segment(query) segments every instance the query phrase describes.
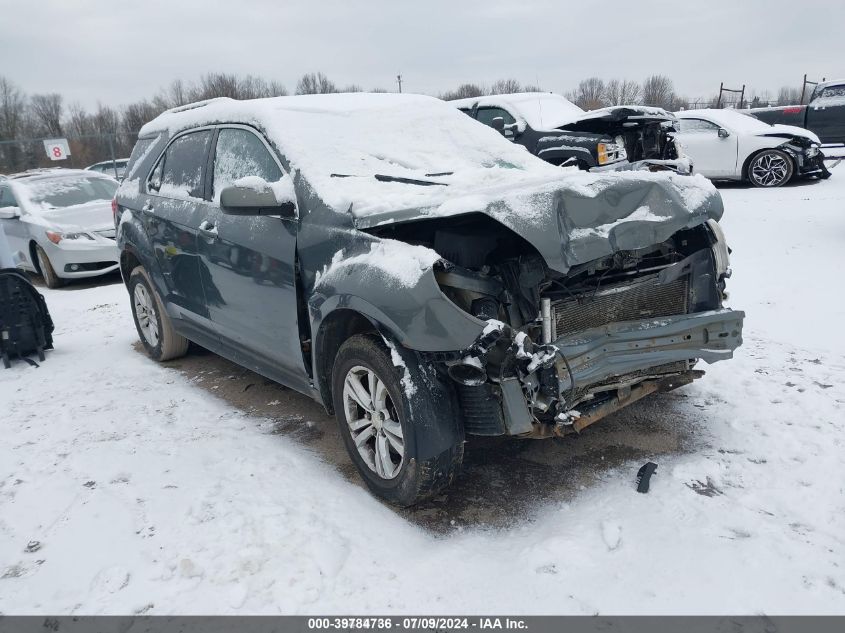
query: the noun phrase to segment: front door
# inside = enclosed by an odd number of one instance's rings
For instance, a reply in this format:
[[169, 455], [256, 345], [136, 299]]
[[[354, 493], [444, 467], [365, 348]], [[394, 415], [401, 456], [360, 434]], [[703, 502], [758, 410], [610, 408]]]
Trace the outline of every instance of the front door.
[[209, 318], [203, 291], [202, 274], [197, 247], [198, 230], [206, 209], [205, 190], [205, 172], [214, 129], [205, 129], [184, 134], [175, 138], [169, 145], [150, 175], [142, 202], [141, 217], [162, 275], [164, 287], [158, 288], [169, 312], [187, 327], [197, 329], [203, 334], [211, 335], [213, 329]]
[[219, 207], [220, 192], [223, 188], [249, 176], [257, 176], [269, 183], [278, 182], [285, 175], [269, 146], [257, 132], [248, 127], [224, 127], [219, 130], [215, 145], [211, 189], [212, 201], [204, 218], [199, 239], [200, 262], [208, 269], [205, 291], [210, 316], [219, 337], [238, 362], [248, 365], [296, 389], [306, 390], [309, 383], [299, 331], [295, 267], [297, 221], [276, 216], [240, 216], [224, 214]]
[[820, 91], [818, 97], [813, 100], [808, 107], [807, 116], [807, 127], [818, 135], [823, 143], [845, 143], [845, 84], [838, 85], [827, 86]]
[[712, 122], [701, 119], [682, 118], [679, 122], [680, 131], [675, 134], [684, 151], [692, 160], [694, 173], [699, 173], [709, 178], [732, 178], [738, 175], [737, 155], [738, 151], [738, 140], [736, 134], [730, 133], [725, 139], [719, 136], [719, 126]]

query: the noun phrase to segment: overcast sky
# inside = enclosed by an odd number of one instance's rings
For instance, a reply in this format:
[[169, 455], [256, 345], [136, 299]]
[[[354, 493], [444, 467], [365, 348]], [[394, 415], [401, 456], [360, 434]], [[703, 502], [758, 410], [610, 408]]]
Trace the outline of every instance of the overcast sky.
[[339, 85], [355, 83], [367, 88], [396, 89], [395, 77], [401, 71], [404, 91], [436, 94], [466, 82], [489, 82], [509, 76], [551, 91], [566, 92], [587, 76], [640, 79], [657, 72], [671, 76], [678, 92], [691, 98], [711, 96], [722, 81], [732, 88], [745, 84], [758, 92], [799, 84], [805, 71], [813, 78], [845, 76], [845, 3], [838, 0], [624, 1], [508, 1], [294, 0], [0, 0], [0, 73], [12, 79], [27, 93], [56, 92], [89, 108], [99, 102], [115, 106], [150, 96], [176, 78], [191, 80], [208, 71], [249, 73], [282, 82], [292, 92], [301, 73], [321, 70]]

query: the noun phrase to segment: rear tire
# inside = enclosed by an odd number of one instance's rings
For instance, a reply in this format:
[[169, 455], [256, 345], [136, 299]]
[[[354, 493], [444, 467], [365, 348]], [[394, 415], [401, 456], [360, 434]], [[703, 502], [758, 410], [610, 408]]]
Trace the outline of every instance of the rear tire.
[[747, 169], [747, 179], [756, 187], [778, 187], [784, 185], [792, 178], [794, 171], [794, 164], [791, 157], [783, 151], [775, 149], [769, 149], [754, 155], [749, 162]]
[[161, 362], [184, 356], [190, 341], [176, 332], [159, 296], [155, 291], [148, 275], [142, 266], [138, 266], [131, 271], [127, 285], [133, 317], [138, 335], [148, 354], [152, 359]]
[[66, 282], [57, 275], [46, 253], [37, 243], [35, 247], [38, 266], [46, 286], [51, 289], [55, 289], [64, 286]]
[[396, 367], [385, 342], [373, 334], [351, 336], [341, 347], [334, 361], [332, 373], [332, 398], [338, 425], [349, 455], [371, 492], [392, 504], [407, 507], [434, 495], [452, 482], [459, 471], [463, 457], [463, 432], [455, 418], [451, 394], [423, 372], [411, 354], [394, 350], [402, 359], [404, 367]]

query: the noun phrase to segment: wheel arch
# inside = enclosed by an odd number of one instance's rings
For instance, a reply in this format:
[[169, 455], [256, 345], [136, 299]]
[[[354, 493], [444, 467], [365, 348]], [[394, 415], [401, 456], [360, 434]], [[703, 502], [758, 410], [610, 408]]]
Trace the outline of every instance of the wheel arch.
[[353, 336], [370, 332], [376, 332], [384, 336], [387, 330], [382, 324], [356, 310], [349, 308], [339, 308], [331, 312], [320, 322], [314, 344], [313, 358], [315, 381], [323, 403], [329, 413], [334, 413], [332, 394], [331, 379], [334, 362], [338, 352], [343, 343]]
[[787, 155], [792, 163], [793, 171], [793, 175], [797, 172], [798, 166], [792, 153], [783, 149], [782, 150], [782, 144], [776, 146], [759, 148], [751, 152], [744, 161], [740, 175], [743, 182], [749, 182], [748, 169], [753, 159], [763, 152], [774, 150], [780, 151]]

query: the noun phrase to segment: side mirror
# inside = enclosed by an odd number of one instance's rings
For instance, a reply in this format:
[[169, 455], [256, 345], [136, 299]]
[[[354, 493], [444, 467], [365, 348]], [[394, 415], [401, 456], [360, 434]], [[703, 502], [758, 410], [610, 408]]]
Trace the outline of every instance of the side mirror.
[[282, 180], [274, 186], [259, 177], [249, 177], [241, 179], [234, 184], [224, 187], [220, 194], [220, 206], [223, 213], [230, 215], [279, 215], [286, 218], [296, 218], [296, 204], [292, 184], [288, 176], [284, 176]]
[[723, 139], [729, 137], [730, 133], [725, 129], [720, 127], [718, 130], [718, 137]]
[[491, 122], [491, 126], [496, 130], [503, 134], [504, 134], [504, 117], [494, 117]]
[[6, 207], [0, 208], [0, 219], [15, 219], [21, 217], [20, 208], [16, 206]]

